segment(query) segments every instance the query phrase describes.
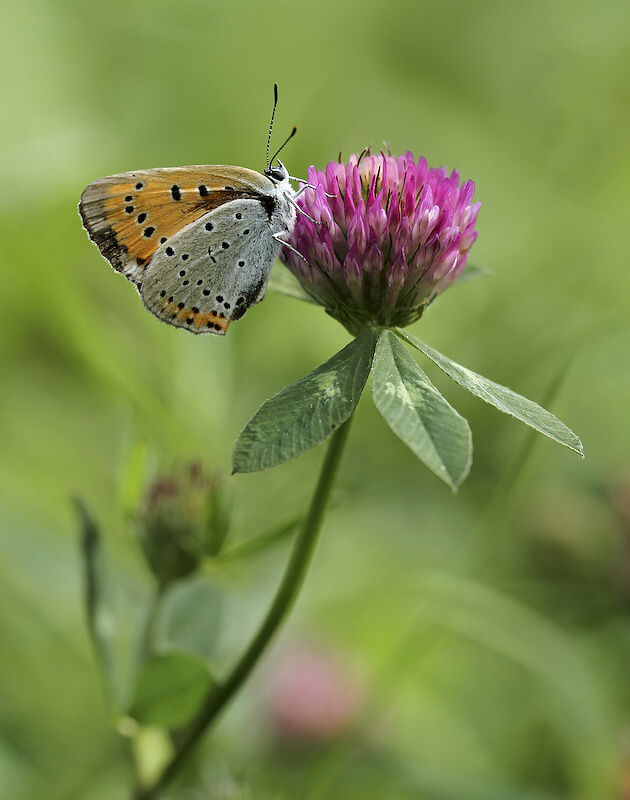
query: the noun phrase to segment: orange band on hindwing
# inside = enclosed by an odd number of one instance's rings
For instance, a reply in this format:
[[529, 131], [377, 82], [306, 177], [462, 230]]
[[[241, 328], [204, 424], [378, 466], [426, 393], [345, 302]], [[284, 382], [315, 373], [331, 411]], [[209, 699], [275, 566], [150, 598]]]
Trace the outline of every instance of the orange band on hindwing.
[[173, 324], [176, 318], [181, 325], [186, 325], [199, 331], [204, 328], [211, 329], [218, 333], [225, 333], [230, 321], [226, 319], [223, 314], [211, 312], [205, 312], [195, 308], [180, 307], [180, 305], [169, 299], [164, 299], [162, 303], [162, 310], [161, 315], [164, 320]]

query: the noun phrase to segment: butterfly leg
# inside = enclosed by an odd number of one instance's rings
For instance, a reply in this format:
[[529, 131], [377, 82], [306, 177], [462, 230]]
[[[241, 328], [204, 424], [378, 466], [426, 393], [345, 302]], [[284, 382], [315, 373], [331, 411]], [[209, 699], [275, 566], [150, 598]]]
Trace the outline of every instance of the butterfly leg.
[[324, 225], [324, 223], [320, 221], [317, 221], [314, 219], [302, 209], [299, 206], [292, 197], [287, 196], [288, 201], [294, 206], [296, 210], [314, 224], [317, 225]]
[[[318, 187], [307, 183], [301, 179], [293, 178], [295, 177], [290, 177], [290, 180], [292, 180], [302, 184], [302, 185], [297, 191], [295, 195], [296, 199], [306, 188], [311, 189], [315, 191]], [[337, 196], [328, 192], [324, 192], [325, 196], [330, 198], [334, 198]]]
[[282, 238], [283, 232], [278, 232], [280, 233], [273, 234], [273, 238], [280, 244], [293, 252], [298, 256], [312, 269], [312, 265], [308, 261], [303, 254]]

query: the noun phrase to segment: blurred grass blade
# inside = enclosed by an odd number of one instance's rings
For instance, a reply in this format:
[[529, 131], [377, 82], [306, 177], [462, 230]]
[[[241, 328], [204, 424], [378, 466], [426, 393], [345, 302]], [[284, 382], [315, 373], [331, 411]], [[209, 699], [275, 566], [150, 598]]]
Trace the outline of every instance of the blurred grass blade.
[[120, 502], [122, 511], [125, 517], [130, 518], [140, 507], [146, 487], [146, 480], [148, 456], [148, 449], [145, 439], [137, 437], [131, 444], [122, 465], [119, 484]]
[[479, 398], [521, 421], [543, 434], [583, 456], [583, 449], [581, 441], [572, 431], [553, 415], [534, 402], [516, 393], [509, 389], [465, 368], [434, 350], [412, 335], [398, 328], [395, 333], [402, 339], [421, 351], [454, 381]]
[[275, 525], [267, 530], [240, 543], [221, 553], [217, 558], [218, 562], [236, 561], [264, 551], [289, 537], [296, 531], [305, 516], [300, 513], [281, 523]]
[[[486, 530], [495, 529], [501, 519], [507, 520], [513, 511], [512, 503], [516, 501], [514, 494], [519, 476], [530, 458], [538, 438], [538, 431], [530, 427], [527, 435], [516, 452], [512, 462], [502, 472], [492, 491], [484, 515]], [[572, 353], [557, 372], [543, 394], [542, 401], [545, 407], [551, 407], [562, 386], [573, 357]]]
[[418, 457], [434, 474], [455, 490], [468, 474], [472, 460], [472, 441], [468, 422], [449, 405], [391, 331], [383, 331], [378, 340], [374, 362], [372, 380], [372, 393], [375, 406], [392, 430]]
[[129, 714], [141, 724], [175, 728], [183, 726], [196, 712], [202, 700], [212, 686], [212, 680], [208, 667], [202, 659], [194, 655], [182, 653], [171, 653], [154, 657], [144, 664], [138, 676], [135, 693]]
[[117, 703], [119, 697], [116, 686], [113, 651], [114, 615], [107, 591], [106, 568], [99, 529], [81, 497], [74, 497], [74, 503], [78, 515], [81, 533], [81, 544], [84, 572], [84, 598], [88, 627], [93, 646], [104, 676], [110, 700]]
[[262, 405], [240, 434], [233, 451], [233, 472], [240, 473], [266, 469], [293, 459], [324, 441], [338, 427], [349, 418], [358, 403], [371, 368], [377, 334], [375, 330], [366, 330], [333, 357], [303, 378], [284, 389]]

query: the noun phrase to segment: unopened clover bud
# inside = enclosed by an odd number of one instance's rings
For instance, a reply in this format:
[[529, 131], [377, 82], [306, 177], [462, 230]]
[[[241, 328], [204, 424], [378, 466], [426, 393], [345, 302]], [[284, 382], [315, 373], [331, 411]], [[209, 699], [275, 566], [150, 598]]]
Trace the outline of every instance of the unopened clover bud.
[[149, 487], [144, 507], [138, 518], [138, 534], [143, 551], [151, 570], [160, 584], [164, 586], [193, 573], [198, 569], [204, 557], [218, 555], [227, 535], [229, 524], [229, 503], [223, 479], [216, 475], [206, 474], [199, 462], [191, 462], [167, 475], [157, 477]]

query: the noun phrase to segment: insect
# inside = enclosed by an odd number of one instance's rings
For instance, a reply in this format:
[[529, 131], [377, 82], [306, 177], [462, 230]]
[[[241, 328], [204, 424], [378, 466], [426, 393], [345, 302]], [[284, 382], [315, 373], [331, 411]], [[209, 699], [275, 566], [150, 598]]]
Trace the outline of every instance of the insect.
[[[296, 217], [296, 193], [289, 182], [293, 180], [277, 155], [296, 132], [296, 127], [269, 162], [269, 145], [278, 96], [276, 84], [274, 88], [274, 104], [267, 144], [267, 166], [263, 173], [242, 167], [219, 165], [148, 169], [105, 177], [90, 183], [82, 193], [79, 209], [84, 228], [103, 256], [135, 285], [147, 310], [163, 321], [195, 333], [225, 334], [230, 322], [241, 318], [250, 307], [263, 299], [272, 266], [281, 246], [293, 229]], [[275, 158], [280, 166], [271, 166]]]

